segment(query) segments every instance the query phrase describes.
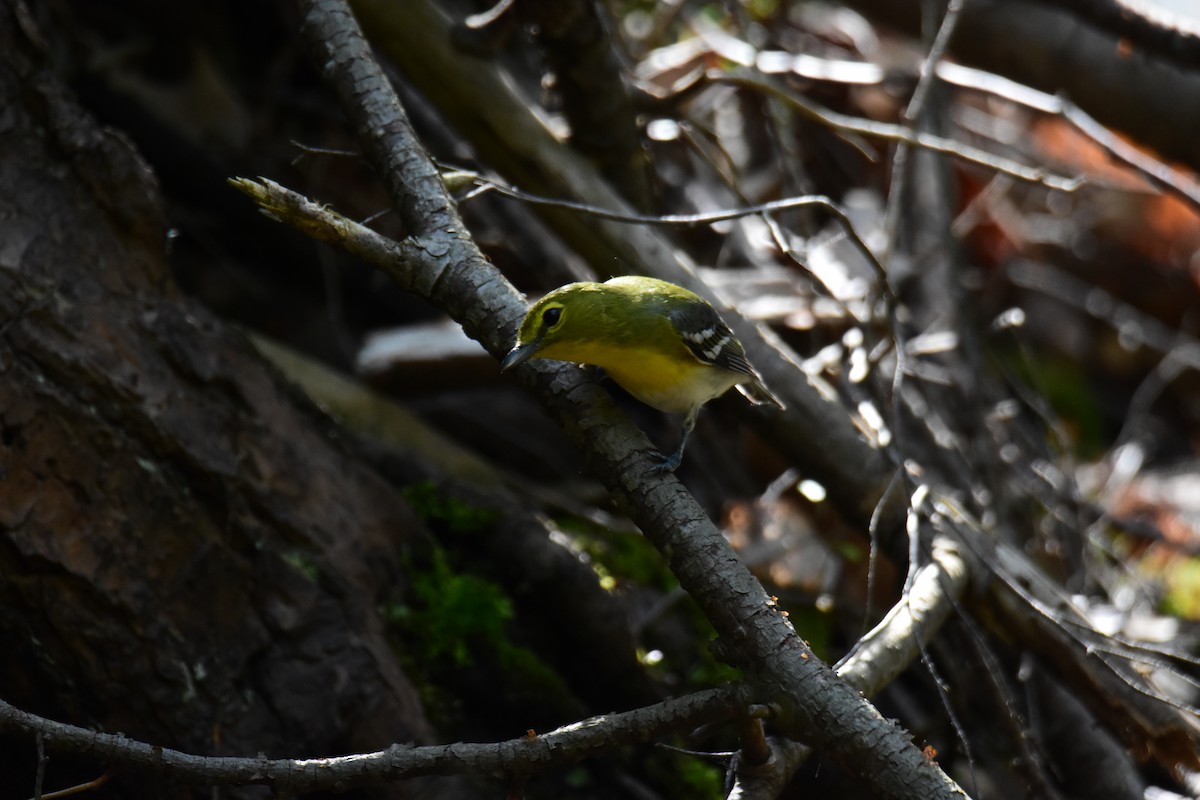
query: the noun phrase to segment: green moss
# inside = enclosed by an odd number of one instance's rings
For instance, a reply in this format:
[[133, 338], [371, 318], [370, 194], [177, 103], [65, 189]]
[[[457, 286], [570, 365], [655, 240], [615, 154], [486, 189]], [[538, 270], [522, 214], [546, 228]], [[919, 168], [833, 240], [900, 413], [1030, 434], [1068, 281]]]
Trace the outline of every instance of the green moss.
[[673, 751], [659, 750], [646, 764], [647, 770], [657, 784], [666, 790], [665, 796], [673, 798], [687, 798], [691, 800], [717, 800], [724, 796], [724, 763], [718, 764], [693, 755]]
[[556, 524], [589, 558], [594, 569], [606, 588], [611, 588], [617, 581], [629, 581], [654, 588], [664, 592], [671, 591], [679, 584], [655, 548], [640, 533], [615, 531], [579, 518], [556, 519]]
[[412, 586], [410, 604], [397, 603], [384, 608], [385, 619], [402, 627], [407, 637], [419, 641], [426, 658], [432, 661], [446, 660], [457, 666], [469, 666], [475, 662], [470, 646], [483, 646], [494, 648], [505, 644], [506, 627], [513, 616], [512, 603], [500, 587], [479, 577], [454, 572], [448, 564], [444, 551], [434, 548], [429, 564], [411, 572]]
[[280, 554], [281, 558], [288, 564], [298, 571], [309, 581], [313, 583], [317, 583], [319, 579], [319, 567], [310, 559], [309, 555], [300, 551], [294, 550]]
[[[455, 570], [446, 551], [433, 544], [429, 550], [406, 556], [410, 584], [404, 598], [380, 608], [403, 666], [419, 689], [424, 704], [437, 724], [453, 727], [467, 713], [462, 703], [472, 706], [472, 693], [484, 685], [489, 695], [502, 697], [515, 706], [537, 707], [555, 697], [558, 703], [569, 703], [571, 695], [560, 677], [531, 650], [514, 642], [517, 625], [513, 603], [501, 586], [479, 576]], [[478, 706], [469, 713], [478, 713]]]
[[[622, 583], [650, 587], [665, 597], [678, 589], [678, 581], [656, 549], [639, 533], [612, 530], [581, 518], [571, 517], [556, 520], [557, 527], [571, 539], [573, 545], [586, 554], [603, 587], [611, 591], [620, 589]], [[660, 660], [648, 661], [644, 650], [638, 656], [645, 667], [665, 683], [675, 685], [682, 691], [685, 687], [702, 688], [740, 679], [740, 671], [716, 659], [707, 644], [717, 636], [710, 623], [690, 596], [684, 595], [668, 611], [671, 616], [683, 618], [685, 625], [691, 630], [695, 648], [673, 647]], [[650, 642], [656, 641], [651, 634]]]
[[689, 673], [687, 679], [690, 686], [697, 687], [713, 686], [736, 681], [742, 677], [739, 670], [723, 662], [719, 661], [708, 652], [703, 650], [702, 655]]
[[725, 770], [716, 765], [694, 757], [686, 757], [681, 754], [675, 760], [676, 769], [685, 789], [680, 795], [693, 798], [722, 798], [724, 794], [724, 786]]
[[436, 484], [431, 481], [425, 481], [408, 486], [403, 489], [403, 494], [412, 509], [427, 522], [435, 522], [447, 526], [452, 533], [475, 533], [495, 523], [499, 514], [495, 509], [477, 507], [442, 492]]

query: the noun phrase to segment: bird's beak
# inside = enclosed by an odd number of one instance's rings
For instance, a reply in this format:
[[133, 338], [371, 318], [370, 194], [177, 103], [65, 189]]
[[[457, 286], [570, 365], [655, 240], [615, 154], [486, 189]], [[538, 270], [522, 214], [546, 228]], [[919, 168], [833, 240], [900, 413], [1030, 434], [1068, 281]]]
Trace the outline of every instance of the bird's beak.
[[504, 358], [501, 362], [501, 371], [506, 371], [516, 366], [525, 362], [535, 355], [540, 346], [540, 342], [536, 340], [523, 345], [516, 345]]

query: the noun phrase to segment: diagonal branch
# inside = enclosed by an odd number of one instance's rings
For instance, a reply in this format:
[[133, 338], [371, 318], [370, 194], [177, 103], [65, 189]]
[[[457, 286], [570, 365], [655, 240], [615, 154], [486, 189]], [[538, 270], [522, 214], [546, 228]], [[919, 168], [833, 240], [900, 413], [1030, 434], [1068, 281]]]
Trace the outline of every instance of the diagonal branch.
[[[674, 573], [700, 606], [720, 636], [718, 644], [729, 661], [752, 675], [763, 693], [779, 706], [783, 730], [806, 741], [851, 772], [874, 794], [881, 797], [962, 797], [962, 791], [915, 747], [906, 733], [886, 720], [809, 649], [689, 493], [673, 476], [655, 475], [653, 455], [636, 440], [608, 400], [580, 379], [578, 369], [524, 370], [525, 378], [538, 384], [543, 401], [572, 437], [584, 444], [590, 464], [620, 506], [669, 560]], [[382, 176], [411, 235], [406, 245], [416, 256], [410, 265], [419, 269], [405, 281], [464, 323], [464, 328], [496, 354], [510, 341], [525, 305], [500, 274], [487, 264], [466, 233], [432, 163], [424, 153], [346, 4], [337, 0], [301, 0], [305, 36], [317, 62], [360, 135], [365, 155]]]
[[[546, 196], [575, 198], [593, 206], [616, 210], [629, 208], [592, 167], [557, 141], [499, 71], [484, 68], [453, 50], [449, 43], [449, 22], [433, 0], [409, 0], [405, 15], [396, 15], [386, 0], [354, 0], [354, 9], [368, 25], [379, 45], [405, 72], [408, 80], [434, 98], [456, 127], [469, 134], [482, 159], [511, 183]], [[858, 429], [838, 405], [829, 401], [833, 389], [796, 367], [802, 359], [769, 332], [727, 309], [725, 316], [763, 378], [789, 409], [787, 414], [754, 413], [752, 418], [797, 468], [821, 476], [831, 498], [851, 517], [869, 519], [892, 471], [883, 454], [865, 442]], [[713, 299], [713, 291], [697, 278], [688, 258], [669, 237], [656, 230], [614, 222], [557, 209], [547, 209], [543, 215], [563, 241], [588, 262], [613, 274], [631, 272], [663, 278]], [[903, 508], [888, 507], [880, 528], [902, 523]]]
[[[647, 476], [646, 439], [616, 413], [606, 395], [580, 379], [575, 369], [522, 372], [539, 390], [546, 406], [587, 453], [593, 470], [607, 485], [615, 500], [669, 558], [680, 583], [695, 597], [721, 636], [718, 644], [731, 662], [748, 670], [780, 704], [783, 732], [805, 739], [856, 774], [883, 783], [901, 761], [900, 775], [920, 775], [908, 785], [936, 797], [952, 790], [910, 759], [916, 752], [905, 740], [893, 759], [862, 743], [879, 724], [874, 710], [847, 694], [773, 609], [759, 584], [747, 573], [713, 525], [674, 478], [656, 482]], [[504, 352], [524, 306], [501, 276], [481, 260], [466, 236], [424, 235], [398, 245], [409, 258], [388, 271], [408, 288], [433, 287], [441, 296], [431, 296], [495, 353]], [[846, 435], [847, 422], [840, 408], [824, 399], [812, 385], [783, 397], [789, 406], [788, 419], [772, 420], [773, 435], [797, 460], [838, 487], [829, 493], [845, 512], [869, 518], [888, 474], [880, 454], [854, 435]], [[669, 243], [651, 231], [577, 217], [570, 223], [572, 242], [586, 242], [648, 272], [703, 290], [686, 272]], [[488, 158], [510, 145], [518, 151], [507, 163], [535, 158], [529, 143], [506, 132], [503, 125], [516, 125], [529, 141], [539, 136], [534, 127], [514, 120], [518, 110], [502, 83], [467, 63], [460, 63], [442, 49], [437, 50], [440, 85], [461, 100], [479, 77], [495, 95], [475, 98], [463, 106], [484, 113], [495, 130]], [[441, 38], [428, 27], [415, 28], [414, 19], [433, 26], [436, 14], [423, 2], [412, 0], [412, 15], [388, 15], [380, 0], [357, 0], [357, 7], [373, 9], [397, 57], [404, 57], [404, 46]], [[794, 366], [776, 357], [751, 326], [730, 320], [750, 353], [772, 387], [788, 382]], [[986, 599], [975, 599], [973, 609], [999, 614], [1002, 624], [1013, 624], [1022, 611], [993, 601], [1007, 596], [1003, 581], [985, 582], [997, 559], [976, 558], [971, 571], [987, 587]], [[561, 158], [545, 168], [553, 175], [594, 194], [584, 194], [592, 204], [618, 208], [622, 205], [583, 169]], [[402, 110], [372, 118], [352, 109], [353, 94], [343, 100], [365, 139], [391, 130]], [[983, 541], [1003, 549], [976, 520], [950, 530], [978, 549]], [[1060, 660], [1079, 656], [1077, 642], [1055, 642]], [[881, 528], [897, 527], [897, 503], [880, 512]], [[1057, 603], [1057, 592], [1039, 585], [1029, 591]], [[428, 182], [421, 187], [435, 191], [450, 208], [440, 184]], [[319, 59], [336, 75], [336, 57]], [[453, 215], [449, 234], [461, 233], [461, 223]], [[452, 282], [468, 292], [465, 296], [447, 290]], [[442, 276], [435, 282], [424, 277], [427, 268]], [[478, 320], [480, 303], [490, 310], [482, 323]], [[877, 792], [891, 797], [892, 787], [884, 785]], [[430, 166], [421, 175], [431, 179], [436, 171]], [[901, 741], [888, 733], [888, 748]], [[460, 268], [468, 262], [478, 270]]]
[[[875, 628], [862, 638], [836, 666], [837, 674], [870, 698], [879, 692], [921, 655], [922, 651], [940, 630], [966, 589], [969, 577], [966, 561], [961, 557], [958, 547], [946, 537], [936, 537], [930, 561], [917, 572], [910, 589]], [[740, 800], [753, 800], [775, 798], [800, 765], [811, 755], [811, 750], [793, 741], [775, 738], [770, 741], [771, 757], [766, 763], [750, 766], [739, 763], [736, 797]]]

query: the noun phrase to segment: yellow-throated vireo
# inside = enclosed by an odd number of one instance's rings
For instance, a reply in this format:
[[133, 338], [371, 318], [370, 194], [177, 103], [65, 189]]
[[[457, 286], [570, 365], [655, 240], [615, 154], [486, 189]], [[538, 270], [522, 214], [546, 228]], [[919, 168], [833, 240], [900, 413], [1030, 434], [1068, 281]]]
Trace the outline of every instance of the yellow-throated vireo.
[[522, 322], [516, 344], [501, 362], [504, 371], [533, 358], [555, 359], [599, 366], [621, 387], [642, 402], [664, 412], [685, 414], [682, 440], [676, 452], [663, 460], [665, 469], [676, 469], [701, 406], [735, 386], [753, 403], [783, 407], [747, 361], [743, 347], [712, 305], [696, 294], [675, 284], [649, 277], [624, 276], [603, 283], [587, 282], [570, 283], [547, 294], [532, 306]]

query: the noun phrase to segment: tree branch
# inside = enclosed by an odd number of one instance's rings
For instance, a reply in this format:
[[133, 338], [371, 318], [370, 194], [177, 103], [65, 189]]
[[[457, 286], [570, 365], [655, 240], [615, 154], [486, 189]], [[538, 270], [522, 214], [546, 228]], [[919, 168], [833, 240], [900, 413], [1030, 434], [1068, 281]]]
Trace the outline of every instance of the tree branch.
[[[972, 0], [964, 9], [950, 53], [958, 60], [1052, 94], [1064, 94], [1106, 126], [1125, 133], [1169, 159], [1181, 161], [1200, 171], [1200, 147], [1193, 132], [1200, 128], [1200, 71], [1185, 69], [1168, 54], [1144, 47], [1132, 51], [1121, 44], [1121, 35], [1090, 25], [1052, 0]], [[847, 0], [847, 4], [874, 19], [910, 32], [919, 31], [921, 2], [917, 0]], [[1095, 5], [1081, 0], [1062, 0], [1073, 5]]]
[[222, 784], [265, 784], [280, 792], [341, 790], [415, 776], [470, 774], [506, 778], [530, 775], [625, 745], [650, 741], [669, 732], [684, 730], [706, 723], [731, 721], [750, 714], [750, 686], [731, 684], [628, 712], [591, 718], [542, 735], [530, 732], [520, 738], [494, 743], [462, 743], [420, 747], [397, 744], [380, 751], [329, 758], [285, 759], [198, 756], [137, 741], [118, 734], [106, 734], [49, 720], [24, 712], [0, 700], [0, 734], [33, 734], [43, 736], [48, 747], [77, 756], [84, 756], [193, 785]]
[[1194, 71], [1200, 68], [1200, 23], [1172, 14], [1152, 3], [1121, 0], [1040, 0], [1045, 5], [1063, 8], [1100, 29], [1124, 40], [1153, 57], [1173, 60], [1181, 67]]
[[839, 675], [868, 696], [877, 694], [914, 661], [920, 658], [920, 650], [943, 625], [965, 590], [969, 579], [967, 564], [958, 552], [958, 548], [948, 537], [939, 537], [934, 540], [931, 560], [917, 571], [909, 590], [876, 627], [862, 637], [835, 668]]
[[[871, 632], [858, 641], [853, 649], [835, 667], [837, 674], [868, 697], [874, 696], [921, 656], [921, 651], [932, 641], [957, 604], [969, 581], [966, 561], [960, 556], [957, 546], [944, 536], [935, 539], [931, 560], [917, 572], [910, 589]], [[739, 764], [736, 790], [729, 797], [744, 800], [769, 800], [776, 797], [795, 771], [812, 754], [810, 749], [796, 742], [776, 737], [769, 739], [772, 756], [767, 762], [753, 765]]]
[[631, 93], [622, 77], [620, 63], [614, 50], [614, 39], [608, 35], [600, 15], [600, 6], [590, 0], [557, 0], [551, 3], [522, 3], [517, 7], [535, 26], [548, 63], [556, 77], [555, 86], [562, 100], [564, 114], [570, 124], [572, 145], [594, 161], [632, 206], [649, 211], [653, 195], [653, 185], [649, 159], [643, 146]]
[[[916, 644], [907, 633], [915, 630], [931, 636], [949, 609], [947, 602], [961, 591], [968, 575], [974, 575], [991, 590], [973, 605], [985, 607], [987, 616], [1000, 614], [999, 626], [1038, 631], [1028, 635], [1044, 649], [1048, 659], [1070, 672], [1082, 648], [1094, 648], [1081, 637], [1064, 636], [1053, 617], [1036, 615], [1036, 607], [1059, 607], [1065, 602], [1060, 591], [1039, 575], [1005, 544], [995, 541], [991, 534], [939, 498], [937, 531], [947, 539], [937, 539], [932, 562], [917, 572], [912, 591], [839, 667], [851, 683], [868, 695], [877, 690], [916, 656]], [[262, 205], [268, 214], [321, 240], [332, 242], [390, 274], [402, 286], [409, 288], [414, 271], [421, 269], [422, 250], [396, 243], [270, 181], [253, 182], [240, 180], [233, 182]], [[1172, 765], [1189, 737], [1178, 716], [1144, 695], [1113, 689], [1110, 681], [1108, 691], [1118, 691], [1127, 710], [1146, 722], [1145, 733], [1150, 739], [1174, 742], [1160, 749], [1165, 766]], [[799, 764], [802, 754], [791, 754], [776, 765]], [[1094, 708], [1104, 703], [1102, 691], [1089, 694]], [[965, 552], [947, 546], [951, 540], [967, 544]], [[1011, 591], [1017, 579], [1026, 587], [1021, 593]], [[968, 554], [970, 567], [964, 571], [959, 558]], [[989, 582], [983, 577], [991, 574], [998, 578]]]
[[732, 72], [709, 72], [708, 79], [713, 82], [736, 85], [777, 97], [802, 114], [834, 130], [896, 142], [948, 155], [1026, 182], [1041, 184], [1049, 188], [1067, 192], [1073, 191], [1083, 184], [1082, 179], [1059, 176], [1041, 167], [1028, 167], [960, 142], [920, 131], [904, 126], [853, 117], [828, 110], [792, 91], [766, 76], [745, 69]]
[[[875, 709], [816, 658], [699, 506], [673, 476], [661, 476], [648, 449], [631, 445], [629, 427], [606, 400], [578, 379], [578, 370], [522, 370], [539, 383], [544, 402], [572, 437], [584, 442], [589, 462], [618, 504], [669, 559], [673, 572], [701, 607], [719, 635], [721, 648], [730, 662], [752, 673], [763, 692], [781, 707], [780, 726], [839, 762], [880, 797], [958, 797], [963, 792], [919, 751], [904, 732], [882, 718]], [[417, 256], [409, 263], [421, 269], [405, 281], [448, 311], [495, 354], [510, 342], [525, 305], [500, 274], [486, 263], [466, 233], [432, 163], [422, 151], [393, 92], [372, 57], [346, 4], [337, 0], [301, 0], [305, 35], [318, 63], [358, 131], [368, 159], [381, 174], [412, 236], [406, 245]]]
[[[418, 747], [398, 745], [379, 751], [332, 758], [281, 759], [199, 756], [143, 743], [118, 734], [105, 734], [40, 718], [0, 701], [0, 734], [32, 734], [71, 754], [94, 757], [107, 765], [129, 767], [189, 784], [267, 784], [277, 791], [339, 790], [420, 775], [474, 774], [506, 778], [528, 775], [610, 750], [614, 747], [650, 741], [672, 731], [754, 716], [750, 686], [736, 683], [674, 699], [629, 712], [606, 715], [565, 726], [547, 734], [529, 735], [503, 742]], [[932, 638], [965, 585], [963, 563], [949, 544], [936, 548], [933, 559], [919, 574], [910, 592], [839, 666], [839, 673], [867, 695], [878, 691], [917, 656], [918, 648]], [[744, 765], [738, 770], [742, 797], [769, 797], [812, 751], [794, 742], [773, 738], [771, 760], [751, 767]]]
[[[449, 44], [449, 23], [436, 5], [428, 0], [409, 0], [404, 17], [391, 12], [391, 4], [380, 0], [355, 0], [354, 6], [380, 45], [413, 83], [426, 90], [459, 129], [472, 140], [482, 159], [513, 184], [545, 196], [573, 198], [592, 206], [628, 214], [632, 211], [590, 165], [555, 140], [503, 77], [454, 51]], [[796, 368], [801, 359], [772, 334], [728, 309], [725, 317], [766, 382], [788, 407], [786, 415], [750, 410], [751, 421], [767, 432], [773, 444], [802, 470], [819, 476], [838, 506], [856, 519], [869, 520], [891, 472], [883, 454], [866, 443], [849, 418], [831, 400], [832, 389]], [[660, 232], [555, 209], [543, 213], [558, 235], [588, 262], [602, 269], [650, 275], [676, 282], [713, 300], [713, 292], [696, 277], [691, 263], [670, 238]], [[882, 526], [902, 522], [903, 507], [889, 507]]]
[[1200, 207], [1200, 186], [1195, 179], [1172, 167], [1153, 155], [1119, 137], [1065, 97], [1048, 94], [987, 72], [953, 63], [941, 63], [938, 68], [938, 77], [952, 85], [990, 94], [1046, 114], [1059, 115], [1117, 160], [1135, 170], [1158, 188], [1175, 195], [1186, 202]]

